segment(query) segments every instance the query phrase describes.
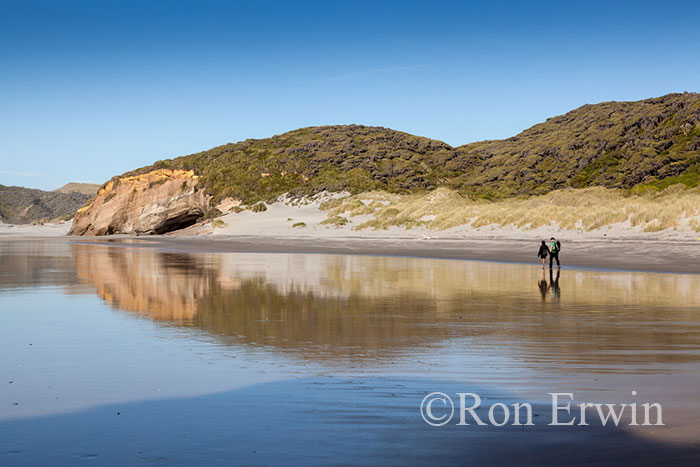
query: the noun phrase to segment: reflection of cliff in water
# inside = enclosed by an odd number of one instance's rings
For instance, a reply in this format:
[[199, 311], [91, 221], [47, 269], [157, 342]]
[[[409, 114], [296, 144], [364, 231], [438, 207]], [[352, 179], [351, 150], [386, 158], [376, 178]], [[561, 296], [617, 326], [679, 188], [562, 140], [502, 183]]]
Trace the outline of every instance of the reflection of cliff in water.
[[75, 245], [74, 260], [80, 279], [95, 286], [99, 296], [117, 308], [208, 332], [227, 342], [266, 346], [283, 350], [301, 351], [310, 358], [355, 357], [390, 354], [438, 344], [452, 338], [469, 338], [475, 346], [487, 338], [489, 345], [511, 346], [526, 360], [564, 359], [569, 362], [602, 363], [696, 361], [699, 356], [692, 350], [700, 344], [700, 312], [695, 304], [700, 302], [700, 276], [689, 276], [616, 272], [562, 271], [556, 294], [542, 294], [542, 270], [531, 266], [403, 258], [320, 255], [252, 254], [214, 254], [200, 255], [165, 253], [146, 249]]
[[98, 245], [74, 245], [74, 262], [79, 277], [85, 282], [94, 285], [99, 296], [116, 308], [141, 313], [158, 321], [176, 321], [191, 320], [197, 312], [199, 299], [211, 292], [211, 276], [214, 271], [200, 263], [191, 255], [164, 253]]

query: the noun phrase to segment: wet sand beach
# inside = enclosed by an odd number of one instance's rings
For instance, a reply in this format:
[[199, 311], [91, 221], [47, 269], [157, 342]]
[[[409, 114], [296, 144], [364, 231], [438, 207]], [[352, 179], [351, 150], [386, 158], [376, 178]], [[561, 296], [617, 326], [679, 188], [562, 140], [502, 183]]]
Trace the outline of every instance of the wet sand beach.
[[[433, 239], [400, 238], [343, 238], [321, 239], [310, 237], [281, 238], [267, 237], [202, 237], [183, 238], [163, 237], [138, 237], [146, 246], [192, 252], [247, 252], [312, 253], [378, 255], [449, 259], [457, 259], [511, 263], [538, 264], [539, 260], [536, 255], [539, 244], [531, 239]], [[687, 273], [700, 273], [700, 241], [636, 240], [632, 239], [608, 240], [568, 241], [562, 238], [563, 247], [560, 258], [565, 266], [578, 268]]]
[[[335, 245], [333, 253], [276, 253], [275, 248], [312, 249], [312, 243], [263, 242], [272, 252], [254, 253], [254, 240], [159, 237], [91, 239], [11, 237], [0, 240], [1, 373], [7, 377], [0, 398], [0, 454], [3, 465], [69, 465], [88, 461], [98, 465], [150, 464], [265, 465], [425, 465], [561, 464], [696, 465], [700, 457], [700, 398], [700, 275], [571, 268], [549, 271], [537, 265], [421, 258], [362, 253], [356, 241]], [[475, 412], [484, 420], [494, 404], [531, 403], [533, 426], [458, 426], [456, 418], [444, 426], [430, 426], [421, 418], [421, 401], [436, 390], [459, 402], [458, 392], [477, 393], [484, 402]], [[663, 425], [629, 426], [631, 411], [625, 413], [619, 426], [601, 426], [594, 409], [588, 408], [589, 426], [551, 426], [550, 392], [572, 393], [576, 402], [623, 404], [657, 402], [663, 406]], [[478, 242], [469, 251], [488, 251]], [[440, 255], [457, 251], [442, 245]], [[375, 249], [387, 245], [373, 239]]]
[[[535, 256], [539, 245], [537, 239], [494, 239], [490, 238], [452, 239], [403, 237], [343, 238], [228, 236], [142, 236], [74, 237], [31, 235], [9, 235], [0, 237], [4, 242], [47, 239], [72, 244], [89, 244], [124, 245], [135, 248], [142, 247], [190, 253], [313, 253], [351, 255], [370, 255], [467, 260], [541, 265], [541, 260]], [[686, 240], [649, 240], [637, 239], [581, 240], [569, 241], [561, 237], [562, 247], [560, 259], [564, 268], [575, 268], [700, 274], [700, 241]]]
[[317, 224], [325, 218], [325, 213], [314, 206], [300, 207], [276, 206], [263, 213], [244, 212], [236, 215], [242, 223], [219, 230], [198, 226], [168, 235], [85, 237], [66, 237], [70, 224], [48, 224], [40, 226], [11, 226], [0, 224], [0, 239], [7, 241], [21, 241], [25, 239], [50, 239], [72, 243], [94, 243], [117, 244], [125, 242], [134, 247], [144, 246], [191, 253], [236, 252], [352, 254], [471, 260], [529, 264], [542, 263], [536, 256], [540, 240], [547, 240], [553, 235], [562, 242], [561, 260], [563, 267], [683, 273], [700, 273], [700, 239], [695, 232], [674, 232], [642, 233], [635, 231], [610, 230], [586, 232], [539, 229], [534, 231], [505, 228], [484, 229], [480, 231], [469, 229], [442, 231], [419, 229], [401, 229], [353, 231], [349, 228], [316, 227], [305, 230], [294, 229], [284, 220], [285, 216], [307, 210]]

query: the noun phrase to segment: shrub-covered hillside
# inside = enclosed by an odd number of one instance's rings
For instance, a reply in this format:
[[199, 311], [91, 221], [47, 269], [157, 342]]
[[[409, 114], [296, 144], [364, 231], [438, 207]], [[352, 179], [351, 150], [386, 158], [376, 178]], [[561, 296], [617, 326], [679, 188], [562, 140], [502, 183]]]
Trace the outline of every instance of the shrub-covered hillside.
[[156, 168], [187, 169], [202, 177], [200, 185], [216, 198], [234, 197], [249, 203], [273, 198], [285, 192], [298, 195], [311, 194], [324, 190], [336, 191], [345, 190], [355, 193], [376, 189], [392, 192], [414, 192], [447, 186], [466, 194], [492, 198], [539, 194], [566, 187], [603, 186], [621, 188], [661, 188], [678, 182], [695, 187], [700, 181], [700, 93], [683, 93], [635, 102], [611, 102], [583, 106], [564, 115], [552, 118], [506, 140], [478, 142], [454, 148], [442, 142], [383, 128], [352, 125], [303, 128], [269, 138], [228, 144], [192, 155], [161, 161], [128, 174], [142, 173]]
[[455, 150], [445, 143], [384, 128], [348, 125], [303, 128], [269, 138], [224, 145], [200, 153], [160, 162], [127, 174], [131, 175], [159, 168], [180, 168], [193, 171], [202, 177], [201, 184], [217, 198], [234, 197], [249, 202], [273, 198], [285, 192], [301, 195], [314, 193], [325, 190], [334, 191], [348, 190], [354, 192], [383, 189], [393, 192], [432, 188], [443, 182], [433, 169], [442, 166], [448, 158], [455, 157]]
[[541, 194], [557, 188], [598, 186], [629, 188], [636, 186], [662, 188], [677, 183], [695, 186], [700, 182], [700, 93], [682, 93], [634, 102], [609, 102], [593, 105], [586, 105], [560, 116], [549, 119], [505, 140], [473, 143], [457, 148], [461, 156], [450, 162], [448, 168], [456, 177], [452, 182], [459, 188], [500, 197], [522, 194]]
[[82, 206], [86, 203], [90, 195], [74, 192], [65, 193], [45, 191], [21, 187], [0, 185], [0, 223], [24, 224], [43, 219], [47, 220], [62, 217], [70, 218]]

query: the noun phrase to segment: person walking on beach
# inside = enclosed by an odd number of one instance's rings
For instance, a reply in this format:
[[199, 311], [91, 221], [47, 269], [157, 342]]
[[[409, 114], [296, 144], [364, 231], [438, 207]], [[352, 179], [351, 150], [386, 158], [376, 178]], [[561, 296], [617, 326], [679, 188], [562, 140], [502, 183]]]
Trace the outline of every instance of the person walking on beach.
[[553, 237], [550, 238], [551, 243], [549, 249], [550, 258], [549, 267], [552, 268], [553, 266], [553, 262], [556, 258], [557, 267], [560, 267], [559, 253], [561, 249], [561, 243]]
[[542, 259], [543, 269], [545, 268], [545, 262], [546, 258], [550, 252], [550, 251], [546, 244], [545, 240], [542, 240], [537, 256]]

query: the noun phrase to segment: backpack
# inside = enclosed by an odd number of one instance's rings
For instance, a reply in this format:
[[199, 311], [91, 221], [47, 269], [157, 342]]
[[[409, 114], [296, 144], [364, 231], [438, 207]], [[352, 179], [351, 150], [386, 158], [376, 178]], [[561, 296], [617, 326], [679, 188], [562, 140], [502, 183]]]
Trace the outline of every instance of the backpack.
[[561, 250], [561, 245], [560, 241], [557, 240], [555, 244], [556, 248], [556, 253], [559, 253]]

